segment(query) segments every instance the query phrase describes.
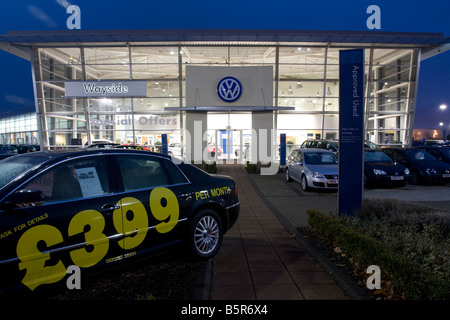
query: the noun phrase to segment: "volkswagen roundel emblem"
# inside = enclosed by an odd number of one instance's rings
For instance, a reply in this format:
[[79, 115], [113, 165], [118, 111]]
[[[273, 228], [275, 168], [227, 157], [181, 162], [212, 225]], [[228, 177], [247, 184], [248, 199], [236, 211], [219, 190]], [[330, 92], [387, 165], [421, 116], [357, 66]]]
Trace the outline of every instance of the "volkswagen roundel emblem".
[[231, 102], [236, 101], [240, 97], [242, 90], [242, 86], [239, 80], [233, 77], [225, 77], [219, 81], [217, 88], [217, 92], [219, 96], [223, 101], [227, 102]]

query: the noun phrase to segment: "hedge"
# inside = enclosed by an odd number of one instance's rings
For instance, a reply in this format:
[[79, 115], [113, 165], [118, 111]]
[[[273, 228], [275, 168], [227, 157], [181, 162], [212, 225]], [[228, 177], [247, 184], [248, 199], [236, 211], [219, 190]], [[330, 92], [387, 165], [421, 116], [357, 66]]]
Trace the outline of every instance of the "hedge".
[[329, 214], [324, 214], [319, 211], [311, 208], [308, 212], [308, 220], [311, 228], [323, 236], [331, 243], [337, 246], [357, 263], [362, 266], [376, 265], [380, 267], [383, 273], [388, 273], [396, 291], [403, 294], [406, 299], [417, 300], [446, 300], [450, 299], [450, 284], [447, 278], [438, 276], [411, 259], [407, 256], [394, 253], [392, 249], [382, 242], [343, 225], [336, 217]]

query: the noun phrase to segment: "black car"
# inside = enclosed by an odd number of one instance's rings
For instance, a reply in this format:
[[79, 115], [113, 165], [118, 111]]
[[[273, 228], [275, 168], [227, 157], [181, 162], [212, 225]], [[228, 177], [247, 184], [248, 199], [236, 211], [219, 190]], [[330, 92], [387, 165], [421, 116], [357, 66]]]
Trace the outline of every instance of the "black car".
[[408, 168], [410, 172], [409, 182], [412, 184], [417, 184], [422, 183], [426, 184], [439, 183], [448, 183], [450, 180], [450, 164], [438, 160], [425, 150], [418, 148], [385, 148], [381, 149], [394, 160], [402, 164]]
[[0, 145], [0, 159], [4, 159], [18, 154], [18, 151], [16, 147], [12, 145]]
[[33, 152], [37, 151], [35, 147], [31, 145], [17, 145], [17, 148], [18, 154], [28, 153], [29, 152]]
[[101, 270], [105, 267], [125, 263], [177, 247], [188, 248], [195, 257], [207, 259], [215, 255], [221, 245], [223, 234], [232, 227], [238, 218], [240, 205], [238, 200], [236, 183], [231, 177], [210, 175], [191, 165], [182, 162], [175, 165], [169, 156], [144, 151], [107, 149], [81, 149], [34, 152], [1, 161], [0, 188], [0, 289], [2, 293], [21, 288], [29, 292], [62, 282], [70, 265], [77, 265], [83, 274]]
[[441, 161], [443, 161], [447, 163], [450, 163], [450, 146], [447, 146], [443, 145], [445, 146], [426, 146], [420, 147], [420, 148], [425, 150], [432, 155], [437, 159]]
[[402, 165], [396, 162], [380, 149], [364, 149], [364, 187], [389, 186], [403, 186], [408, 182], [409, 174], [409, 169]]

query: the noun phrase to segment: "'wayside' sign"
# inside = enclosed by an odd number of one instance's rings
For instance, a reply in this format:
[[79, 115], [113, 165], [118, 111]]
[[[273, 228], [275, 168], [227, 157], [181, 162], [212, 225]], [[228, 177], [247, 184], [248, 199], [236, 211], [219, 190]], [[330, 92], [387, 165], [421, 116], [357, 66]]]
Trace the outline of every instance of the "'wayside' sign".
[[65, 82], [65, 98], [86, 97], [146, 97], [147, 93], [147, 86], [146, 81], [72, 81], [68, 82]]
[[363, 181], [363, 173], [364, 117], [364, 54], [363, 50], [358, 49], [356, 50], [344, 50], [340, 51], [340, 72], [339, 76], [340, 80], [339, 99], [339, 177], [338, 200], [338, 214], [353, 215], [353, 211], [361, 208], [362, 203]]

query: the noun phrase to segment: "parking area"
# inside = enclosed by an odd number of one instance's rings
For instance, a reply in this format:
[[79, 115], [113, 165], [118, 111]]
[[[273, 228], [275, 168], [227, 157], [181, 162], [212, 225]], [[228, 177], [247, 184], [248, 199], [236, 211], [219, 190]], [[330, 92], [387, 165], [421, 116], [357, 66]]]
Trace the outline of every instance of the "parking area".
[[[294, 228], [304, 228], [308, 226], [307, 215], [307, 209], [315, 209], [325, 212], [337, 212], [338, 196], [337, 191], [326, 191], [322, 190], [314, 191], [303, 191], [299, 182], [286, 182], [284, 173], [280, 173], [272, 176], [250, 175], [250, 180], [253, 181], [267, 205], [271, 206], [275, 211], [280, 213], [278, 218], [285, 221]], [[363, 194], [363, 198], [394, 199], [413, 202], [450, 212], [450, 184], [442, 185], [412, 185], [408, 184], [403, 187], [377, 188], [365, 188]]]

